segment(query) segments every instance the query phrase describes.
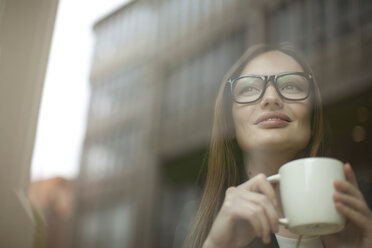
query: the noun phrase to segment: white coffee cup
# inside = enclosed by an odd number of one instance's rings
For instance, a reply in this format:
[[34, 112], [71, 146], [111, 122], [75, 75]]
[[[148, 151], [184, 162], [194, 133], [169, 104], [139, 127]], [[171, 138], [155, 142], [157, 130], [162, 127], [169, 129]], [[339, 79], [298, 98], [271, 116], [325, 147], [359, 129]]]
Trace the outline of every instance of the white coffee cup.
[[345, 225], [345, 217], [336, 210], [332, 195], [335, 191], [333, 184], [334, 180], [345, 180], [345, 176], [343, 170], [343, 163], [337, 159], [327, 158], [313, 157], [315, 158], [305, 158], [292, 161], [287, 163], [280, 167], [278, 174], [268, 177], [268, 181], [273, 182], [278, 182], [280, 185], [280, 195], [284, 218], [279, 219], [279, 223], [287, 226], [290, 231], [296, 234], [307, 235], [322, 235], [334, 233], [342, 230]]

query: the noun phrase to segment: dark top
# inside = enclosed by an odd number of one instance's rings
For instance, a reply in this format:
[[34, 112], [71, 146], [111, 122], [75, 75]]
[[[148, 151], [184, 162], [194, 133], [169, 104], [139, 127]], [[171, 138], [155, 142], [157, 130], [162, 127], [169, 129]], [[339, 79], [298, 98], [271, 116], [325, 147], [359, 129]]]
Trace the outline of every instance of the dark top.
[[277, 242], [276, 238], [274, 234], [272, 234], [271, 237], [271, 243], [266, 245], [266, 244], [263, 243], [261, 238], [256, 238], [245, 248], [279, 248], [279, 246]]

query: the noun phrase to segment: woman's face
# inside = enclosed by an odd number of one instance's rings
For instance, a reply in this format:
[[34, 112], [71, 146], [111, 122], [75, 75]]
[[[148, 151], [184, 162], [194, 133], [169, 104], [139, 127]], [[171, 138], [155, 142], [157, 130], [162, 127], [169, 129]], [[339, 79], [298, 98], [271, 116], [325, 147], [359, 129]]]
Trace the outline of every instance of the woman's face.
[[[241, 149], [249, 154], [256, 151], [264, 151], [271, 150], [295, 153], [306, 147], [310, 140], [311, 134], [311, 97], [301, 101], [288, 101], [281, 98], [271, 82], [267, 87], [265, 94], [259, 101], [248, 104], [239, 104], [234, 102], [232, 109], [237, 139]], [[251, 60], [243, 69], [242, 74], [273, 75], [285, 72], [303, 72], [302, 67], [291, 57], [279, 51], [271, 51], [262, 54]]]

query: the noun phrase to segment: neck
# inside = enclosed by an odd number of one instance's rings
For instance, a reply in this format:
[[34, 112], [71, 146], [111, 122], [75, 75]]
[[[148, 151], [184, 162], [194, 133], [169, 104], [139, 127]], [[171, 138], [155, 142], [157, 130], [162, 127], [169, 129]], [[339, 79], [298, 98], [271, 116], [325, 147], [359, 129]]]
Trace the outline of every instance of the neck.
[[264, 173], [267, 177], [277, 173], [280, 167], [287, 162], [293, 160], [296, 154], [280, 151], [265, 151], [263, 152], [252, 152], [244, 154], [244, 159], [245, 169], [247, 174], [250, 179], [260, 173]]

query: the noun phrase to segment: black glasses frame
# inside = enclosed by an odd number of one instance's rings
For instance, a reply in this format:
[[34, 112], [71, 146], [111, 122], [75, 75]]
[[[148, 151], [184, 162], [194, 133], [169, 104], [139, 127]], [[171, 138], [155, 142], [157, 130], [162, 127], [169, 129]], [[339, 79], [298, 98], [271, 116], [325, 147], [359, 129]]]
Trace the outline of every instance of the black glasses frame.
[[[286, 100], [289, 101], [300, 101], [304, 100], [308, 98], [313, 88], [313, 78], [311, 74], [306, 72], [284, 72], [286, 73], [281, 73], [273, 75], [269, 75], [265, 76], [266, 75], [245, 74], [233, 79], [229, 79], [227, 82], [230, 86], [231, 95], [233, 99], [236, 103], [242, 104], [253, 103], [258, 101], [262, 98], [266, 91], [267, 85], [271, 82], [273, 82], [274, 87], [276, 91], [281, 98]], [[286, 76], [287, 75], [300, 75], [305, 77], [308, 81], [310, 85], [309, 86], [309, 90], [306, 96], [302, 98], [298, 99], [291, 99], [286, 97], [281, 94], [278, 88], [277, 83], [277, 79], [282, 76]], [[264, 87], [262, 92], [259, 97], [255, 100], [254, 101], [242, 102], [237, 100], [234, 95], [233, 91], [235, 82], [242, 78], [253, 78], [251, 77], [263, 79], [264, 83]]]

